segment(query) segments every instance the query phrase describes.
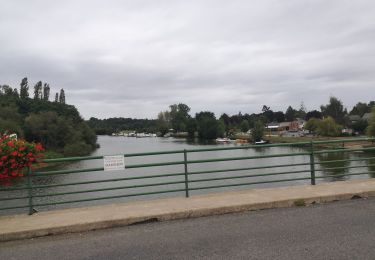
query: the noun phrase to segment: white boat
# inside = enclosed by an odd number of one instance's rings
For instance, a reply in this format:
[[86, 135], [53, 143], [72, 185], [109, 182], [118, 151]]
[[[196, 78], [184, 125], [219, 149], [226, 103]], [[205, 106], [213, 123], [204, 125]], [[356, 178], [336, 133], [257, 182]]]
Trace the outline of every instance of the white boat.
[[265, 144], [269, 143], [269, 142], [262, 139], [262, 140], [255, 142], [256, 145]]
[[232, 140], [228, 138], [217, 138], [216, 141], [218, 143], [228, 143], [232, 142]]

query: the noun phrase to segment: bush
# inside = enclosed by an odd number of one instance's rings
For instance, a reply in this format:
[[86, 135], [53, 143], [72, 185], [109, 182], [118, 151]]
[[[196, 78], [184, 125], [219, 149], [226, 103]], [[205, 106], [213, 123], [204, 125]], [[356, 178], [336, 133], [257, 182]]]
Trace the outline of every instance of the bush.
[[371, 116], [369, 121], [369, 125], [367, 129], [367, 135], [373, 137], [375, 137], [375, 106], [372, 110]]
[[264, 133], [264, 126], [262, 122], [261, 121], [257, 121], [254, 125], [254, 127], [251, 132], [252, 136], [252, 140], [255, 142], [262, 140]]
[[0, 136], [0, 178], [2, 179], [6, 178], [13, 177], [23, 176], [23, 169], [30, 166], [34, 163], [38, 163], [38, 159], [42, 158], [42, 151], [44, 150], [41, 144], [29, 143], [21, 139], [17, 140], [17, 139], [6, 136]]

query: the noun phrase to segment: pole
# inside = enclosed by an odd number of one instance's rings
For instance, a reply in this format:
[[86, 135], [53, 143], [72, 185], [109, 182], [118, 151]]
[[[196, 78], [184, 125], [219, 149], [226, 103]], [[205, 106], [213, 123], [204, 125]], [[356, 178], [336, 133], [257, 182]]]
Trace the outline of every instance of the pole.
[[31, 167], [28, 167], [27, 176], [27, 185], [29, 201], [28, 203], [29, 205], [29, 215], [32, 215], [33, 213], [33, 205], [32, 188], [32, 182], [31, 178], [32, 172]]
[[187, 152], [185, 148], [184, 151], [184, 162], [185, 178], [185, 195], [187, 199], [189, 196], [189, 192], [188, 179], [188, 175], [187, 158]]
[[310, 162], [311, 178], [311, 185], [315, 185], [316, 184], [315, 179], [315, 165], [314, 152], [314, 148], [313, 141], [311, 141], [310, 144]]

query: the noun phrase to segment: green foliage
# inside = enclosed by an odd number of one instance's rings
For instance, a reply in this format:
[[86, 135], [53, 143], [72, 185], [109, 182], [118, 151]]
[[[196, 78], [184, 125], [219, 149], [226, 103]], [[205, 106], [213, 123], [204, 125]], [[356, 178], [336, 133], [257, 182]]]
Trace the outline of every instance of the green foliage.
[[[191, 138], [195, 137], [195, 133], [197, 130], [197, 123], [195, 119], [194, 118], [190, 118], [187, 123], [187, 127], [186, 131], [187, 131], [190, 138]], [[225, 129], [224, 130], [225, 132]]]
[[364, 133], [365, 132], [367, 127], [368, 127], [368, 122], [365, 120], [360, 120], [352, 124], [352, 129], [357, 132], [362, 133]]
[[315, 118], [313, 117], [309, 119], [306, 123], [304, 127], [305, 129], [310, 131], [312, 133], [316, 133], [317, 130], [321, 121], [321, 119]]
[[325, 105], [326, 106], [322, 105], [321, 108], [322, 114], [326, 117], [332, 117], [336, 123], [343, 124], [345, 123], [345, 117], [347, 113], [343, 106], [342, 102], [335, 97], [330, 97], [329, 104]]
[[21, 99], [25, 99], [29, 97], [29, 89], [28, 84], [28, 80], [26, 77], [22, 79], [20, 86], [20, 97]]
[[143, 119], [121, 118], [117, 118], [99, 119], [92, 116], [86, 123], [94, 130], [97, 135], [110, 135], [113, 133], [125, 130], [130, 130], [140, 132], [157, 132], [158, 121], [156, 120]]
[[375, 135], [375, 107], [373, 107], [372, 110], [371, 116], [369, 120], [369, 125], [367, 129], [367, 135], [370, 136], [374, 137]]
[[28, 98], [28, 87], [27, 78], [24, 78], [21, 83], [21, 96], [14, 95], [17, 92], [9, 87], [1, 87], [0, 98], [0, 133], [16, 133], [30, 142], [40, 142], [50, 151], [66, 155], [86, 155], [96, 148], [96, 137], [95, 133], [84, 121], [75, 107], [61, 103], [48, 102], [50, 88], [48, 84], [44, 84], [43, 90], [41, 80], [34, 86], [34, 99]]
[[179, 103], [181, 104], [176, 104], [170, 105], [170, 113], [169, 111], [171, 127], [176, 131], [179, 132], [185, 132], [188, 121], [191, 118], [189, 114], [190, 108], [190, 107], [185, 104]]
[[170, 118], [170, 112], [168, 111], [164, 111], [166, 112], [161, 112], [158, 114], [157, 125], [158, 131], [160, 132], [161, 136], [164, 136], [168, 131], [171, 127]]
[[61, 89], [60, 92], [59, 99], [59, 103], [64, 104], [65, 104], [65, 93], [64, 89]]
[[251, 132], [252, 138], [253, 141], [256, 142], [262, 140], [262, 139], [264, 135], [264, 123], [263, 125], [262, 121], [258, 121], [256, 122], [255, 122], [254, 126]]
[[197, 124], [198, 134], [201, 139], [214, 139], [218, 137], [218, 122], [215, 117], [214, 113], [206, 111], [205, 112], [201, 112], [196, 114], [196, 118]]
[[42, 99], [42, 83], [43, 82], [39, 81], [35, 84], [34, 89], [34, 100], [38, 100]]
[[289, 106], [286, 111], [285, 114], [285, 120], [289, 122], [290, 121], [292, 121], [296, 119], [298, 111], [294, 109], [290, 106]]
[[220, 119], [219, 121], [218, 119], [217, 132], [217, 136], [220, 137], [224, 137], [226, 132], [226, 128], [225, 125], [224, 120]]
[[248, 131], [250, 127], [248, 122], [247, 120], [243, 120], [240, 125], [241, 130], [242, 132], [246, 132]]
[[322, 120], [319, 120], [317, 131], [317, 134], [321, 136], [336, 137], [341, 135], [342, 126], [336, 123], [334, 119], [330, 117], [329, 117]]
[[373, 101], [372, 101], [367, 104], [367, 103], [358, 102], [353, 108], [350, 112], [350, 115], [359, 115], [361, 118], [365, 113], [369, 113], [371, 112], [371, 108], [374, 104], [375, 102]]

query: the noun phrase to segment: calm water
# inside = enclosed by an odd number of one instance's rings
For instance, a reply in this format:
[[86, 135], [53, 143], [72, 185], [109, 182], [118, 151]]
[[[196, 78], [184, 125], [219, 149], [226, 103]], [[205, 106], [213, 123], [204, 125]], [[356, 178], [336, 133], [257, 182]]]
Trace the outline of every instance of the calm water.
[[[183, 139], [165, 138], [135, 138], [121, 137], [99, 136], [98, 140], [100, 147], [91, 155], [110, 155], [145, 152], [220, 147], [236, 146], [236, 144], [223, 145], [190, 143]], [[55, 176], [38, 177], [33, 179], [33, 185], [60, 184], [121, 178], [162, 174], [183, 173], [184, 165], [175, 165], [146, 168], [128, 169], [121, 171], [116, 171], [77, 173]], [[317, 182], [322, 182], [361, 178], [375, 177], [368, 174], [359, 176], [330, 176], [348, 173], [374, 171], [375, 160], [370, 161], [361, 161], [330, 163], [325, 163], [317, 167], [316, 177], [323, 176]], [[309, 163], [309, 156], [295, 156], [293, 157], [267, 158], [263, 159], [195, 164], [189, 165], [189, 172], [209, 170], [265, 166], [269, 165]], [[93, 198], [165, 190], [184, 189], [184, 184], [167, 185], [124, 190], [124, 189], [48, 197], [34, 198], [36, 204]], [[98, 189], [161, 182], [183, 181], [185, 176], [175, 176], [155, 179], [132, 180], [101, 183], [95, 183], [35, 190], [34, 195], [50, 194], [50, 193], [78, 191], [86, 189]], [[188, 160], [230, 157], [266, 155], [272, 154], [305, 152], [304, 148], [278, 147], [263, 148], [195, 153], [188, 153]], [[310, 172], [225, 180], [209, 181], [211, 182], [190, 183], [189, 187], [194, 188], [209, 186], [278, 180], [309, 177]], [[305, 170], [310, 170], [308, 165], [245, 171], [237, 171], [188, 176], [190, 180], [225, 177], [278, 172], [287, 172]], [[40, 206], [35, 208], [42, 210], [55, 207], [61, 208], [117, 202], [174, 196], [184, 196], [184, 192], [171, 193], [133, 197], [102, 200], [69, 204], [64, 204], [57, 206]], [[248, 186], [241, 186], [191, 191], [192, 195], [197, 194], [230, 190], [293, 185], [310, 184], [310, 180], [300, 180], [301, 181], [267, 183]], [[183, 161], [183, 153], [174, 155], [164, 155], [126, 158], [126, 165], [158, 162]], [[350, 154], [346, 153], [324, 154], [315, 157], [316, 161], [340, 160], [361, 157], [371, 157], [375, 155], [360, 153]], [[81, 169], [99, 167], [103, 167], [103, 160], [88, 160], [60, 166], [59, 169]], [[28, 203], [25, 199], [16, 201], [0, 201], [1, 205], [7, 206], [24, 205]], [[12, 192], [0, 192], [0, 197], [20, 196], [28, 194], [24, 191], [16, 191]], [[362, 168], [331, 170], [328, 168], [355, 166], [363, 166]], [[25, 184], [25, 180], [19, 179], [11, 186], [21, 186]], [[17, 212], [24, 212], [27, 210], [17, 210]]]

